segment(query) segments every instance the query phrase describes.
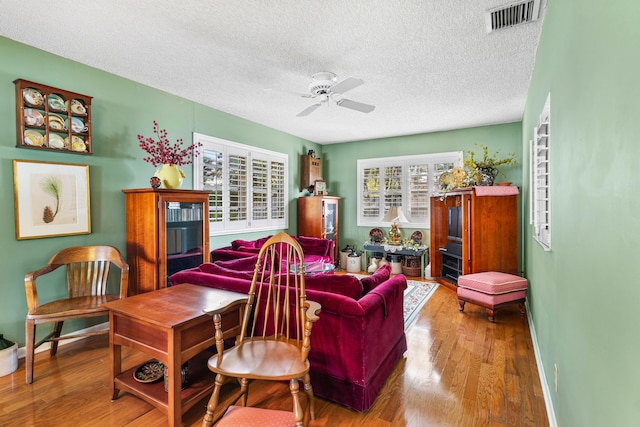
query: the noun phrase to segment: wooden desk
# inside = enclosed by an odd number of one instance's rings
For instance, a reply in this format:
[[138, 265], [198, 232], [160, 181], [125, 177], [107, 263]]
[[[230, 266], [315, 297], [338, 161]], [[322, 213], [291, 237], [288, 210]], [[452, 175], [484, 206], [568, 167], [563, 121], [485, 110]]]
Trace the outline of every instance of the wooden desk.
[[[111, 391], [113, 400], [117, 399], [120, 390], [128, 392], [143, 399], [168, 415], [169, 426], [180, 426], [183, 413], [212, 392], [214, 381], [213, 375], [207, 368], [206, 361], [209, 355], [204, 350], [216, 344], [212, 315], [220, 315], [225, 328], [224, 339], [239, 335], [242, 312], [248, 295], [188, 284], [183, 284], [134, 296], [105, 304], [109, 310], [110, 328]], [[123, 345], [143, 352], [165, 364], [169, 369], [167, 393], [162, 381], [151, 384], [144, 384], [134, 380], [133, 373], [137, 366], [122, 371], [121, 349]], [[189, 367], [189, 386], [181, 391], [181, 365], [194, 358]]]

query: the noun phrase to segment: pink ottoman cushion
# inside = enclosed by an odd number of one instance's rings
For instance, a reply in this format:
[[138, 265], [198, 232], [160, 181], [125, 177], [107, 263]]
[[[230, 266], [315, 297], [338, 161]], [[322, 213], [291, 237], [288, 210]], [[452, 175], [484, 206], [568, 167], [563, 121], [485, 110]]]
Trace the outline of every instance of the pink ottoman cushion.
[[[459, 276], [458, 281], [458, 289], [465, 288], [491, 295], [507, 294], [516, 291], [523, 291], [527, 289], [528, 285], [527, 279], [515, 275], [499, 272], [483, 272]], [[515, 299], [513, 297], [508, 300]]]
[[293, 412], [265, 409], [253, 407], [230, 406], [222, 418], [216, 426], [223, 427], [274, 427], [295, 426], [295, 420]]
[[474, 300], [480, 303], [483, 303], [487, 305], [494, 306], [501, 304], [526, 298], [526, 290], [514, 291], [508, 293], [492, 295], [466, 288], [458, 287], [457, 292], [458, 297], [462, 299], [467, 299]]

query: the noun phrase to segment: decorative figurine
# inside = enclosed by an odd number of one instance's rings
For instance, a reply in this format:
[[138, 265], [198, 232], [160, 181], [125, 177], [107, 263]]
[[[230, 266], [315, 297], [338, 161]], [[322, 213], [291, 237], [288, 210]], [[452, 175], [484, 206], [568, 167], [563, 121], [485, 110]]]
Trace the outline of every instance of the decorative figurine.
[[150, 181], [151, 187], [155, 189], [160, 187], [161, 185], [161, 181], [159, 177], [155, 176], [154, 176], [150, 178]]

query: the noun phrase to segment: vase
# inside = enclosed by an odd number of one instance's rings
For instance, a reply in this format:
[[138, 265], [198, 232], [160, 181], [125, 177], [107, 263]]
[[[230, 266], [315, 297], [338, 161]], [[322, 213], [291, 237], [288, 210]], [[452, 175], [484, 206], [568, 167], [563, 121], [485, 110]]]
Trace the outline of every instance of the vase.
[[184, 172], [175, 165], [164, 164], [158, 168], [153, 176], [160, 178], [161, 182], [161, 188], [176, 189], [180, 188], [185, 177]]
[[494, 185], [494, 182], [498, 172], [498, 170], [494, 168], [478, 168], [476, 176], [476, 185], [481, 186], [490, 186]]

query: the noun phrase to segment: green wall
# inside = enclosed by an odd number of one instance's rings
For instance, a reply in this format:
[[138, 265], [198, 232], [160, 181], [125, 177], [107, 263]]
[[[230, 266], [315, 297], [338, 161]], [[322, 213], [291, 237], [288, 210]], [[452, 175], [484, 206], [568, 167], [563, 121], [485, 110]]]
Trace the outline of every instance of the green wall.
[[[604, 2], [592, 0], [549, 1], [523, 120], [522, 146], [528, 158], [528, 142], [547, 95], [551, 92], [551, 201], [552, 251], [546, 252], [531, 238], [533, 231], [526, 221], [525, 267], [530, 283], [529, 301], [546, 379], [559, 426], [640, 426], [640, 370], [637, 364], [640, 347], [637, 327], [640, 322], [640, 312], [636, 306], [640, 299], [640, 285], [633, 267], [640, 257], [638, 241], [640, 234], [638, 183], [640, 116], [640, 25], [640, 4], [635, 0]], [[554, 391], [554, 365], [558, 365], [558, 391]]]
[[[505, 155], [511, 152], [515, 153], [519, 164], [500, 168], [506, 176], [499, 175], [497, 181], [511, 181], [515, 185], [521, 185], [521, 177], [522, 155], [520, 141], [522, 131], [520, 122], [507, 124], [488, 126], [433, 133], [328, 145], [324, 146], [322, 151], [323, 163], [323, 171], [327, 171], [324, 178], [328, 180], [329, 194], [341, 197], [340, 206], [340, 250], [348, 244], [361, 247], [362, 243], [369, 239], [369, 231], [371, 227], [357, 227], [357, 159], [402, 156], [464, 150], [466, 159], [468, 150], [476, 151], [476, 157], [481, 150], [477, 144], [482, 144], [490, 148], [490, 154], [498, 150], [500, 154]], [[402, 228], [403, 238], [408, 237], [416, 229]], [[425, 243], [429, 244], [429, 230], [421, 229]]]
[[[155, 169], [141, 160], [146, 155], [137, 145], [137, 133], [151, 137], [153, 120], [157, 120], [162, 128], [166, 128], [171, 142], [181, 137], [186, 141], [192, 141], [193, 131], [288, 154], [291, 173], [289, 191], [291, 200], [289, 210], [290, 228], [295, 233], [297, 222], [295, 199], [298, 195], [299, 157], [310, 149], [321, 151], [318, 145], [110, 74], [15, 42], [5, 38], [0, 38], [0, 181], [4, 187], [0, 194], [0, 270], [4, 273], [0, 285], [0, 333], [23, 346], [26, 305], [24, 286], [24, 274], [44, 266], [52, 255], [61, 248], [78, 245], [105, 244], [116, 246], [125, 254], [125, 225], [123, 189], [147, 187]], [[89, 164], [92, 234], [17, 241], [15, 237], [13, 178], [13, 159], [79, 164]], [[83, 155], [16, 148], [15, 89], [13, 81], [19, 77], [28, 80], [92, 96], [93, 155]], [[211, 247], [223, 246], [232, 240], [233, 236], [211, 238]], [[192, 188], [192, 171], [189, 165], [183, 168], [187, 176], [182, 188]], [[65, 325], [64, 333], [90, 324], [82, 322]], [[44, 296], [53, 296], [55, 292], [43, 291]]]

